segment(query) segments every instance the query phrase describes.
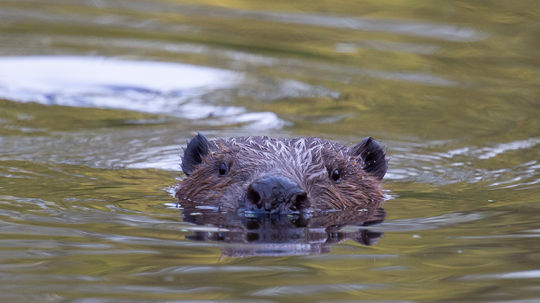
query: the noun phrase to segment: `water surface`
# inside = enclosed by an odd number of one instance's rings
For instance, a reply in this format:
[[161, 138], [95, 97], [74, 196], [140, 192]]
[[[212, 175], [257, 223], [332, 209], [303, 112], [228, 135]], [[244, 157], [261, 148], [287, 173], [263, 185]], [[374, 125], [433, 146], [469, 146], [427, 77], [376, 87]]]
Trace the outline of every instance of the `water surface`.
[[[228, 4], [214, 1], [140, 0], [0, 0], [0, 280], [0, 297], [7, 302], [299, 302], [540, 302], [540, 101], [540, 61], [540, 6], [534, 1], [503, 1], [479, 3], [438, 1], [285, 2], [237, 1]], [[178, 209], [171, 194], [176, 180], [183, 177], [180, 168], [181, 147], [199, 130], [211, 137], [247, 135], [318, 136], [351, 145], [371, 135], [385, 144], [391, 164], [384, 183], [389, 199], [384, 204], [385, 219], [348, 221], [343, 218], [305, 221], [288, 217], [275, 220], [244, 219], [206, 215], [209, 209]], [[327, 220], [347, 222], [338, 229], [328, 229]]]

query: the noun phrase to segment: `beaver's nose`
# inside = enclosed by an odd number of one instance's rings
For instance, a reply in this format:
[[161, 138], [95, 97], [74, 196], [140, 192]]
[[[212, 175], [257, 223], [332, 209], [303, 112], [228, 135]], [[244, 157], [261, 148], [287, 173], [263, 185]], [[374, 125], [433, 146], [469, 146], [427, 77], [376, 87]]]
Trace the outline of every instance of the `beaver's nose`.
[[267, 211], [274, 212], [290, 210], [300, 210], [308, 207], [307, 193], [300, 188], [297, 183], [290, 179], [279, 175], [271, 175], [256, 180], [248, 187], [247, 198], [248, 201], [259, 208], [263, 208]]

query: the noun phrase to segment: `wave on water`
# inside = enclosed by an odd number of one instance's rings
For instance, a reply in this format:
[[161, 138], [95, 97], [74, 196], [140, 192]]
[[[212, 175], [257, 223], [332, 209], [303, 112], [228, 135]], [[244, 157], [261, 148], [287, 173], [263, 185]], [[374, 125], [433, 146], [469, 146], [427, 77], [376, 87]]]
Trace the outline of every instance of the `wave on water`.
[[[540, 138], [530, 138], [526, 139], [494, 144], [488, 146], [466, 146], [443, 151], [432, 152], [428, 149], [435, 148], [440, 149], [441, 142], [433, 142], [425, 147], [410, 145], [403, 147], [397, 147], [392, 155], [393, 166], [385, 178], [402, 181], [425, 182], [440, 184], [449, 184], [462, 182], [471, 183], [485, 183], [491, 189], [525, 189], [536, 187], [540, 184], [540, 164], [535, 157], [534, 152], [540, 143]], [[492, 161], [492, 168], [486, 168], [484, 164], [487, 161]], [[513, 160], [509, 163], [509, 157]]]
[[286, 123], [271, 112], [248, 112], [244, 107], [216, 105], [203, 102], [203, 96], [217, 90], [235, 88], [244, 78], [244, 74], [232, 71], [177, 63], [125, 60], [97, 57], [57, 56], [29, 56], [27, 57], [8, 57], [0, 58], [0, 98], [21, 102], [35, 102], [47, 105], [54, 105], [119, 109], [174, 116], [189, 119], [214, 119], [218, 124], [234, 121], [260, 129], [279, 128]]

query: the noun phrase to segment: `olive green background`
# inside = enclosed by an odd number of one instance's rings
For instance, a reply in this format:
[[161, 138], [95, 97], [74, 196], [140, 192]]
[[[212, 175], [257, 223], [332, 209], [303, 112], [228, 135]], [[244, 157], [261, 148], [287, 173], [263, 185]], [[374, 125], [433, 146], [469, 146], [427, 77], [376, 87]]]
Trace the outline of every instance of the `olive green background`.
[[[201, 121], [126, 111], [67, 107], [0, 101], [0, 296], [4, 302], [309, 302], [535, 302], [540, 300], [540, 69], [540, 2], [532, 1], [286, 1], [0, 0], [0, 56], [63, 55], [102, 56], [133, 60], [177, 62], [228, 69], [244, 73], [248, 80], [235, 91], [214, 92], [212, 103], [242, 107], [253, 112], [271, 111], [288, 124], [280, 129], [251, 130], [236, 122], [218, 123], [211, 117]], [[387, 219], [379, 228], [385, 233], [375, 246], [364, 246], [350, 240], [334, 245], [326, 255], [233, 258], [222, 256], [220, 243], [191, 241], [185, 238], [195, 226], [182, 221], [181, 210], [175, 208], [170, 188], [182, 174], [178, 168], [180, 148], [198, 130], [211, 137], [253, 134], [279, 136], [318, 136], [352, 145], [370, 134], [385, 144], [391, 164], [384, 186], [392, 198], [385, 203]], [[298, 96], [279, 91], [281, 80], [297, 80], [322, 90]], [[133, 169], [129, 164], [150, 162], [154, 152], [173, 162], [168, 169]]]

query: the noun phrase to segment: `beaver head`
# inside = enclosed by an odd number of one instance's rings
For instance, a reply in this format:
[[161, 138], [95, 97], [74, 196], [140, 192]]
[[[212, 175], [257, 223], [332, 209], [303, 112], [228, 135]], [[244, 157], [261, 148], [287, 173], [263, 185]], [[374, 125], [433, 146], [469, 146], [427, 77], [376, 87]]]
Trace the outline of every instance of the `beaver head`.
[[383, 199], [380, 183], [387, 170], [387, 162], [384, 151], [378, 142], [369, 137], [362, 140], [359, 144], [349, 148], [339, 143], [317, 138], [292, 138], [242, 137], [208, 140], [199, 133], [186, 146], [182, 160], [182, 168], [187, 177], [179, 183], [176, 194], [181, 203], [216, 206], [223, 210], [235, 210], [241, 208], [248, 210], [275, 213], [288, 213], [315, 210], [338, 210], [354, 208], [376, 208]]

